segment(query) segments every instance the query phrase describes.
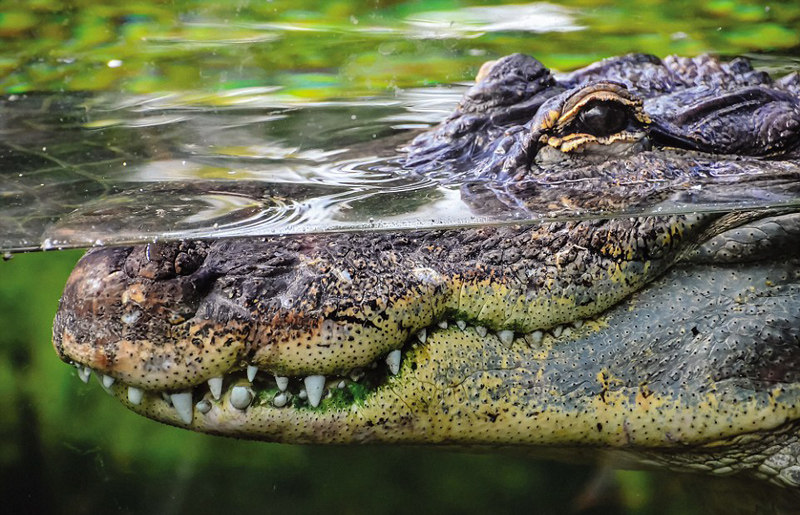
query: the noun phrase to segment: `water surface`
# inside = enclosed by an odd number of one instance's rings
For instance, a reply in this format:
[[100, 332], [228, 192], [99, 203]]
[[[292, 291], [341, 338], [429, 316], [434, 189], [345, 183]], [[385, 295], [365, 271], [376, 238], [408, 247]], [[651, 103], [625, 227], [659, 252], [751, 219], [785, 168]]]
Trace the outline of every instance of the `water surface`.
[[[800, 67], [789, 51], [800, 43], [794, 24], [800, 20], [800, 7], [790, 2], [762, 6], [720, 1], [702, 5], [622, 7], [600, 1], [590, 8], [541, 2], [505, 5], [463, 5], [453, 2], [359, 6], [342, 1], [318, 6], [301, 2], [240, 2], [227, 7], [204, 1], [168, 8], [149, 2], [117, 3], [73, 9], [45, 0], [28, 10], [10, 9], [0, 18], [0, 32], [9, 43], [0, 49], [0, 77], [0, 186], [0, 250], [56, 249], [183, 238], [204, 238], [350, 230], [378, 230], [530, 222], [574, 216], [608, 216], [620, 213], [513, 211], [477, 214], [461, 200], [458, 184], [412, 174], [399, 167], [404, 142], [447, 116], [465, 90], [480, 63], [516, 51], [531, 53], [555, 70], [566, 71], [600, 58], [627, 52], [749, 54], [757, 66], [778, 75]], [[770, 206], [770, 199], [707, 200], [644, 206], [625, 215]]]

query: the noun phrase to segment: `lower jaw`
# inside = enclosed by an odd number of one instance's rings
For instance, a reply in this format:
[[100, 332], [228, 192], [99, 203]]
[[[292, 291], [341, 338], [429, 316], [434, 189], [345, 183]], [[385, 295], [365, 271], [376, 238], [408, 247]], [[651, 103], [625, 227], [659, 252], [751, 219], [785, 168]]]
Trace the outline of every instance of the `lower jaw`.
[[[540, 408], [545, 402], [513, 417], [486, 420], [481, 409], [486, 403], [468, 406], [458, 414], [457, 393], [450, 392], [447, 398], [428, 395], [428, 410], [412, 397], [418, 391], [419, 381], [404, 381], [400, 376], [390, 379], [362, 403], [334, 406], [335, 392], [316, 409], [306, 405], [277, 408], [271, 403], [269, 390], [258, 391], [250, 406], [242, 410], [233, 405], [231, 387], [213, 402], [206, 393], [198, 402], [209, 401], [210, 408], [202, 413], [195, 407], [193, 419], [188, 425], [180, 416], [173, 405], [159, 394], [147, 394], [138, 405], [129, 402], [125, 385], [112, 385], [109, 391], [131, 410], [154, 420], [195, 431], [231, 437], [297, 444], [355, 444], [388, 443], [471, 446], [524, 446], [534, 452], [559, 453], [570, 449], [583, 454], [625, 451], [634, 457], [650, 456], [651, 462], [659, 462], [659, 456], [702, 454], [719, 457], [736, 451], [742, 443], [758, 446], [762, 434], [781, 432], [783, 427], [796, 427], [788, 413], [776, 414], [767, 409], [748, 406], [745, 410], [754, 412], [750, 419], [741, 420], [729, 427], [722, 423], [694, 433], [686, 433], [675, 439], [669, 438], [676, 428], [669, 424], [683, 413], [686, 420], [715, 408], [717, 402], [710, 400], [707, 405], [662, 407], [663, 419], [650, 423], [639, 416], [654, 414], [635, 402], [624, 405], [625, 395], [618, 395], [619, 406], [615, 413], [609, 413], [602, 430], [595, 428], [598, 406], [606, 407], [599, 399], [585, 399], [568, 408]], [[448, 420], [447, 411], [438, 411], [445, 405], [457, 418]], [[501, 403], [492, 412], [504, 412]], [[759, 420], [763, 426], [751, 425], [752, 420]], [[664, 399], [650, 398], [655, 405]], [[786, 393], [796, 398], [800, 391]], [[443, 406], [433, 405], [438, 399]]]
[[[769, 462], [770, 452], [797, 431], [797, 422], [789, 422], [778, 426], [763, 444], [756, 435], [744, 433], [738, 436], [691, 445], [664, 446], [652, 445], [610, 445], [606, 442], [568, 442], [540, 445], [518, 440], [477, 441], [473, 438], [437, 434], [436, 422], [429, 419], [414, 418], [402, 423], [394, 422], [381, 423], [380, 418], [363, 416], [355, 405], [343, 410], [277, 409], [266, 403], [255, 403], [246, 411], [233, 408], [227, 392], [208, 412], [195, 418], [189, 428], [201, 432], [231, 437], [297, 444], [362, 444], [389, 443], [466, 446], [497, 449], [505, 448], [544, 458], [577, 462], [601, 461], [622, 468], [651, 468], [724, 475], [746, 472], [785, 486], [779, 475], [779, 471], [764, 467], [763, 462]], [[169, 404], [157, 395], [137, 405], [129, 405], [135, 412], [165, 423], [186, 427]], [[115, 386], [113, 394], [124, 399], [124, 386]]]
[[[172, 396], [161, 392], [145, 392], [137, 404], [128, 400], [128, 386], [117, 382], [106, 389], [133, 411], [161, 422], [201, 432], [250, 439], [292, 443], [398, 443], [508, 446], [519, 445], [534, 448], [622, 449], [659, 452], [707, 447], [710, 453], [719, 453], [719, 442], [777, 428], [798, 416], [794, 401], [800, 397], [800, 385], [770, 397], [779, 403], [773, 406], [765, 402], [723, 404], [724, 394], [695, 403], [658, 394], [642, 399], [635, 394], [638, 387], [606, 393], [605, 397], [570, 397], [565, 391], [560, 398], [536, 393], [540, 388], [534, 385], [536, 371], [509, 368], [507, 364], [534, 363], [532, 355], [553, 350], [554, 337], [547, 335], [538, 350], [530, 349], [523, 338], [516, 338], [509, 347], [496, 336], [474, 327], [451, 328], [429, 334], [427, 343], [408, 343], [398, 375], [383, 374], [377, 369], [359, 381], [346, 381], [343, 389], [330, 378], [319, 406], [313, 407], [299, 395], [300, 379], [291, 379], [287, 390], [292, 400], [281, 407], [275, 406], [275, 397], [283, 393], [272, 378], [258, 376], [250, 383], [244, 371], [225, 377], [224, 388], [218, 399], [203, 385], [191, 393], [191, 419], [187, 422], [176, 407]], [[446, 368], [457, 356], [483, 355], [486, 360], [474, 363], [457, 378]], [[247, 407], [236, 406], [237, 387], [253, 394]], [[590, 321], [572, 332], [578, 336], [597, 330]], [[705, 424], [688, 426], [695, 418]]]

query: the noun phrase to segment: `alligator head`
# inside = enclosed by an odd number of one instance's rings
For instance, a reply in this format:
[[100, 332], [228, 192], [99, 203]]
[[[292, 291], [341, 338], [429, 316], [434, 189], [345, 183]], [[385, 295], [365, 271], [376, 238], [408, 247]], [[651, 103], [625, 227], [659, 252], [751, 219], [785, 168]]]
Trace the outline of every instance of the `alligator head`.
[[690, 59], [631, 56], [606, 60], [557, 79], [533, 58], [515, 55], [487, 64], [454, 113], [440, 125], [410, 141], [403, 159], [406, 169], [462, 184], [462, 194], [477, 209], [625, 209], [691, 196], [738, 195], [789, 202], [767, 210], [654, 215], [397, 233], [356, 233], [165, 243], [91, 250], [76, 267], [67, 284], [54, 325], [55, 349], [86, 379], [95, 370], [105, 388], [134, 411], [167, 423], [210, 433], [286, 442], [397, 442], [472, 445], [523, 445], [565, 453], [613, 453], [636, 461], [724, 473], [745, 470], [784, 485], [800, 485], [800, 215], [795, 203], [800, 175], [800, 81], [796, 74], [775, 82], [740, 59], [724, 64], [707, 57]]

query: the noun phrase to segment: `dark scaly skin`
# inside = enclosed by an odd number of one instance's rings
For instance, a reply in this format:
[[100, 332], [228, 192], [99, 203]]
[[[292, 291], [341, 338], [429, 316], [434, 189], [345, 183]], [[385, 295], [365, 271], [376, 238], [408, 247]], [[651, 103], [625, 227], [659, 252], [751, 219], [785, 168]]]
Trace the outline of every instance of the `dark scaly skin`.
[[[54, 344], [62, 358], [115, 379], [107, 389], [134, 410], [162, 421], [206, 432], [287, 442], [396, 442], [531, 446], [555, 452], [612, 453], [622, 459], [726, 474], [741, 471], [784, 485], [800, 485], [800, 274], [800, 213], [789, 203], [785, 208], [737, 213], [698, 213], [400, 233], [365, 233], [166, 243], [89, 251], [69, 278], [54, 326]], [[797, 74], [776, 82], [739, 59], [725, 65], [706, 57], [693, 59], [628, 56], [601, 62], [558, 79], [533, 58], [514, 54], [482, 69], [479, 80], [447, 121], [409, 143], [404, 160], [408, 169], [462, 185], [463, 196], [477, 211], [611, 209], [621, 213], [668, 200], [729, 195], [779, 201], [797, 198], [800, 113]], [[190, 393], [193, 408], [181, 415], [161, 393]], [[324, 376], [326, 395], [317, 403], [303, 399], [313, 388], [302, 378]], [[403, 355], [396, 376], [382, 360], [400, 350]], [[223, 392], [218, 400], [205, 382], [223, 376]], [[252, 385], [243, 372], [247, 365], [260, 370]], [[286, 394], [271, 375], [290, 377]], [[245, 404], [233, 397], [248, 393]]]

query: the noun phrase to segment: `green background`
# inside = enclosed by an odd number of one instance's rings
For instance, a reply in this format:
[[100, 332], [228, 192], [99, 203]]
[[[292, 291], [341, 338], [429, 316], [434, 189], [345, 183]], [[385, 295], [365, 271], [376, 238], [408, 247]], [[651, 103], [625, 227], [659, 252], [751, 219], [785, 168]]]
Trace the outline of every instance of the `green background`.
[[[578, 510], [588, 513], [702, 513], [711, 506], [727, 512], [731, 497], [710, 495], [705, 481], [693, 476], [607, 470], [601, 467], [559, 464], [532, 459], [515, 450], [458, 452], [423, 448], [320, 448], [246, 442], [195, 434], [161, 425], [135, 416], [105, 394], [93, 379], [88, 386], [78, 381], [75, 370], [58, 361], [50, 345], [50, 328], [62, 287], [79, 251], [18, 255], [0, 265], [0, 491], [8, 513], [31, 511], [74, 513], [174, 513], [195, 512], [340, 513], [460, 513], [481, 511], [555, 513]], [[756, 2], [570, 2], [561, 8], [571, 21], [569, 31], [494, 30], [474, 21], [477, 2], [355, 2], [265, 1], [219, 3], [205, 0], [165, 2], [34, 1], [0, 3], [0, 91], [9, 94], [31, 91], [118, 91], [135, 95], [174, 91], [212, 93], [255, 86], [276, 86], [288, 97], [309, 100], [378, 94], [395, 89], [468, 81], [484, 60], [517, 51], [531, 53], [553, 68], [568, 70], [607, 56], [634, 51], [694, 55], [704, 52], [751, 55], [759, 66], [779, 74], [798, 67], [800, 5], [795, 2], [772, 2], [766, 7]], [[714, 482], [715, 491], [732, 487]], [[513, 18], [514, 7], [500, 13]], [[421, 19], [440, 23], [417, 24]]]

